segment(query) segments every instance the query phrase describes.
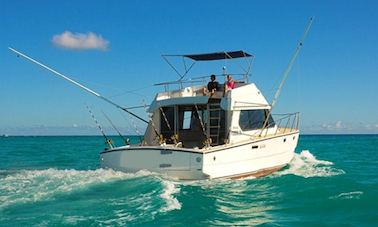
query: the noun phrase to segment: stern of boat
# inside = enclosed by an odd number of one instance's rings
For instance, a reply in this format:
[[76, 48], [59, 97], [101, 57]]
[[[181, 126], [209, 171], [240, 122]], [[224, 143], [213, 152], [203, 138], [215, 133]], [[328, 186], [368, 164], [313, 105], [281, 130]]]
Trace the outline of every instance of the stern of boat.
[[206, 179], [210, 177], [202, 172], [203, 166], [203, 153], [192, 149], [182, 149], [173, 147], [153, 146], [124, 146], [107, 150], [101, 153], [100, 156], [101, 168], [110, 168], [116, 170], [116, 171], [131, 172], [135, 173], [141, 170], [145, 170], [164, 174], [170, 177], [186, 180]]

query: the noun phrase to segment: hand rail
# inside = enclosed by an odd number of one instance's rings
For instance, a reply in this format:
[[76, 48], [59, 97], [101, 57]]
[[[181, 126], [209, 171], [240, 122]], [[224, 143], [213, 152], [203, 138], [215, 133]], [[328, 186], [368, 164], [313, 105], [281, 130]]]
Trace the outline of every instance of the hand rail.
[[[280, 131], [278, 130], [283, 128], [283, 133], [285, 133], [287, 129], [289, 132], [298, 130], [299, 126], [299, 112], [294, 112], [296, 113], [282, 114], [273, 114], [273, 116], [277, 115], [280, 116], [284, 116], [280, 118], [275, 120], [275, 123], [277, 126], [276, 130], [275, 135]], [[281, 126], [285, 124], [285, 127], [281, 127]], [[269, 125], [268, 126], [269, 128]]]

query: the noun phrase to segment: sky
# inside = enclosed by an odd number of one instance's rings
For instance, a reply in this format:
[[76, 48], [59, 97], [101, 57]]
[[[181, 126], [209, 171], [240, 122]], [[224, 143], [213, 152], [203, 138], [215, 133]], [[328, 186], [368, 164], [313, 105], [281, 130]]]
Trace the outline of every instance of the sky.
[[[378, 24], [378, 1], [372, 1], [241, 1], [216, 0], [212, 1], [147, 1], [143, 0], [115, 1], [52, 1], [0, 0], [0, 134], [19, 135], [99, 135], [98, 130], [86, 108], [87, 104], [107, 133], [115, 134], [102, 112], [109, 116], [124, 134], [144, 133], [145, 124], [122, 113], [115, 108], [32, 63], [17, 57], [7, 47], [13, 47], [82, 83], [104, 96], [123, 106], [148, 105], [162, 88], [152, 84], [179, 79], [177, 75], [161, 58], [161, 54], [203, 53], [220, 51], [243, 50], [255, 56], [250, 81], [254, 82], [270, 102], [310, 17], [315, 17], [311, 30], [284, 86], [275, 109], [276, 113], [301, 112], [301, 131], [305, 134], [327, 134], [378, 133]], [[134, 111], [147, 119], [144, 108]]]

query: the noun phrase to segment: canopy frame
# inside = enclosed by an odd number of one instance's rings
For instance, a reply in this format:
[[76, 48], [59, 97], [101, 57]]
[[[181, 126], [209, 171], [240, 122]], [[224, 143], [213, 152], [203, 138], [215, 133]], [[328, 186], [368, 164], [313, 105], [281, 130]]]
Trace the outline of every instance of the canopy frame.
[[[180, 84], [180, 88], [183, 88], [183, 83], [193, 80], [190, 79], [184, 80], [184, 79], [197, 62], [205, 61], [226, 60], [231, 60], [241, 58], [245, 59], [246, 61], [247, 68], [243, 67], [238, 61], [238, 66], [242, 69], [243, 73], [244, 80], [248, 83], [248, 79], [251, 74], [252, 65], [254, 58], [254, 56], [244, 51], [241, 50], [237, 51], [225, 51], [208, 53], [196, 54], [165, 54], [161, 55], [162, 57], [167, 63], [176, 73], [179, 77], [178, 80], [160, 83], [154, 85], [164, 85], [167, 91], [169, 84]], [[184, 68], [184, 72], [180, 72], [168, 58], [176, 57], [182, 58]], [[186, 59], [190, 59], [192, 62], [188, 65]], [[225, 68], [224, 66], [223, 76], [226, 76]]]

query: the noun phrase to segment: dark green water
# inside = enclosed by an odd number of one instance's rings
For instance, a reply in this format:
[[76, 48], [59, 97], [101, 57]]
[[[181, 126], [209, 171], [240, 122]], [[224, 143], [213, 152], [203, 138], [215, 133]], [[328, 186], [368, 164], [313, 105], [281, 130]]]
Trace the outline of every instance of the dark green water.
[[328, 135], [326, 136], [301, 136], [295, 157], [287, 168], [270, 176], [257, 179], [231, 180], [213, 180], [189, 182], [180, 182], [147, 172], [131, 174], [99, 169], [99, 153], [104, 147], [102, 137], [0, 137], [0, 226], [28, 226], [32, 225], [45, 226], [132, 226], [136, 225], [173, 226], [227, 226], [231, 225], [300, 226], [376, 226], [378, 222], [378, 135]]

